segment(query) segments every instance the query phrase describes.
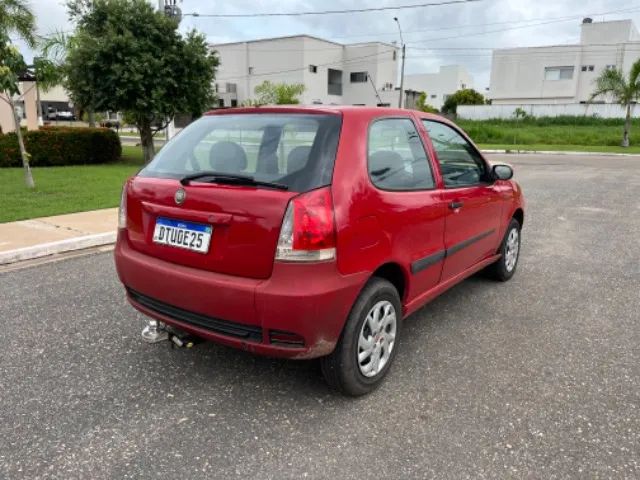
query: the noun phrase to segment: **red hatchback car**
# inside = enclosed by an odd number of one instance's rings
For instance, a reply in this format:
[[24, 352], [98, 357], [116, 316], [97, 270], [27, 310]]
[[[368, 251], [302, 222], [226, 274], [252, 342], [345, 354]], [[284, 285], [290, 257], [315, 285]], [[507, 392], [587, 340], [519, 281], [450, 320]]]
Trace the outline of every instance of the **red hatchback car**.
[[154, 160], [127, 182], [123, 190], [115, 258], [119, 277], [133, 306], [156, 321], [151, 323], [174, 336], [177, 344], [186, 334], [259, 354], [300, 359], [320, 357], [327, 383], [349, 395], [368, 393], [382, 381], [396, 355], [404, 318], [444, 291], [483, 268], [500, 281], [509, 280], [517, 268], [524, 203], [522, 193], [508, 165], [490, 165], [462, 130], [442, 117], [401, 109], [320, 106], [245, 108], [212, 112], [190, 125], [160, 151]]

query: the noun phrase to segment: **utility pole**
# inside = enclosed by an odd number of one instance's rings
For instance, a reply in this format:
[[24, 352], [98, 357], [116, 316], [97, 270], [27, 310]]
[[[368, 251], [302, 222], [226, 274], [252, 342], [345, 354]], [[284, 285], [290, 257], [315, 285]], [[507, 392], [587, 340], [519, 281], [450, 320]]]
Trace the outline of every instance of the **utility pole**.
[[401, 27], [398, 17], [394, 17], [394, 21], [397, 23], [399, 31], [402, 48], [401, 70], [400, 85], [400, 90], [398, 104], [398, 108], [403, 108], [404, 100], [404, 81], [405, 59], [405, 53], [406, 47], [403, 39]]
[[[182, 18], [182, 14], [181, 10], [177, 5], [177, 0], [158, 0], [158, 8], [160, 12], [165, 14], [166, 16], [174, 18], [177, 22], [179, 24]], [[165, 143], [175, 136], [175, 126], [174, 119], [171, 119], [167, 124], [165, 131]]]

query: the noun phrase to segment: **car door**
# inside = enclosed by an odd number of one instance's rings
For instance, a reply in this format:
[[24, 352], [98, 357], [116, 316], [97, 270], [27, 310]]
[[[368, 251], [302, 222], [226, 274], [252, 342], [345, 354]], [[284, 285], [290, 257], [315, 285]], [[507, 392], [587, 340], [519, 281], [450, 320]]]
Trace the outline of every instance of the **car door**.
[[412, 277], [406, 297], [407, 301], [438, 285], [442, 268], [444, 227], [446, 207], [436, 186], [431, 164], [419, 133], [419, 128], [412, 117], [383, 117], [374, 120], [369, 128], [367, 155], [369, 177], [374, 188], [367, 202], [386, 236], [391, 240], [392, 257], [406, 267]]
[[447, 281], [495, 253], [500, 241], [500, 224], [502, 205], [500, 193], [495, 189], [490, 177], [490, 167], [472, 143], [459, 131], [449, 124], [431, 119], [422, 120], [434, 150], [443, 183], [442, 197], [447, 207], [444, 238], [445, 256], [441, 281]]

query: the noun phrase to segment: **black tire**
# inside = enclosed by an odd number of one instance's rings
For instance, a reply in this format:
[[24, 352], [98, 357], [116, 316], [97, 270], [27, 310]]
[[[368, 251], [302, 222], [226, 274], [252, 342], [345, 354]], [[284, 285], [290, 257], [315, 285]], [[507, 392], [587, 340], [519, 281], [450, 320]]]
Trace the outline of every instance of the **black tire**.
[[[500, 259], [486, 269], [485, 272], [487, 276], [495, 280], [505, 282], [512, 278], [516, 271], [519, 259], [521, 236], [521, 224], [514, 218], [512, 218], [506, 231], [500, 247], [498, 251], [501, 255]], [[517, 233], [517, 253], [514, 265], [510, 269], [507, 263], [507, 255], [508, 239], [514, 229]]]
[[[344, 394], [352, 396], [359, 396], [369, 393], [379, 386], [388, 372], [397, 353], [402, 323], [402, 310], [400, 298], [397, 290], [389, 281], [374, 276], [365, 286], [353, 306], [334, 351], [329, 355], [321, 359], [321, 366], [323, 374], [330, 387]], [[368, 314], [377, 303], [382, 301], [387, 301], [392, 304], [396, 314], [395, 331], [395, 339], [388, 359], [379, 372], [371, 377], [365, 376], [361, 371], [358, 359], [358, 342], [361, 331]]]

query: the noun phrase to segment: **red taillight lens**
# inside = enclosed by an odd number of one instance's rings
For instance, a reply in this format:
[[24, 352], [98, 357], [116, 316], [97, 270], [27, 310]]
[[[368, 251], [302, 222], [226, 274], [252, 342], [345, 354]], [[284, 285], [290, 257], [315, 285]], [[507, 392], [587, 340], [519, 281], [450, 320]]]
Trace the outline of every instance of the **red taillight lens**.
[[333, 211], [331, 195], [329, 188], [323, 188], [298, 197], [293, 200], [294, 223], [293, 236], [293, 249], [298, 250], [317, 250], [335, 247], [335, 237]]
[[336, 244], [333, 207], [330, 188], [326, 187], [303, 194], [291, 200], [287, 208], [281, 229], [276, 255], [276, 260], [291, 261], [315, 261], [330, 260], [335, 258], [335, 248]]

